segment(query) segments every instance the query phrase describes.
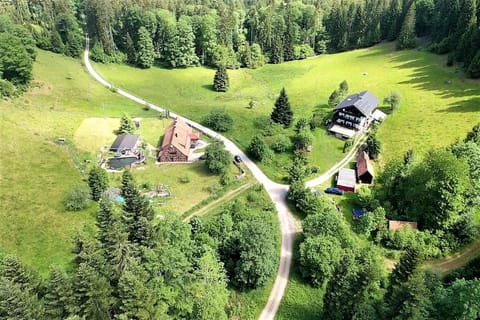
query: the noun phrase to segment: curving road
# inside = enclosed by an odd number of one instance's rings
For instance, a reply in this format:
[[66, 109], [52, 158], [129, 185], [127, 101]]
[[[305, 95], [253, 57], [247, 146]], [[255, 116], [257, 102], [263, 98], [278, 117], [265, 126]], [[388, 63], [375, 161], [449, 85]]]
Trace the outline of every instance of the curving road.
[[[244, 162], [258, 182], [262, 184], [272, 200], [275, 204], [280, 222], [280, 226], [282, 238], [279, 269], [273, 287], [266, 305], [258, 319], [266, 320], [273, 319], [278, 309], [287, 284], [291, 265], [294, 239], [295, 235], [295, 220], [286, 203], [286, 194], [288, 190], [288, 185], [281, 185], [270, 180], [246, 154], [227, 138], [204, 126], [189, 119], [184, 119], [188, 124], [210, 137], [218, 139], [223, 141], [226, 149], [235, 155], [240, 155]], [[110, 89], [114, 88], [113, 85], [101, 77], [93, 68], [89, 60], [89, 42], [87, 37], [86, 48], [84, 54], [84, 63], [89, 73], [93, 78], [104, 86]], [[159, 112], [164, 112], [165, 109], [145, 101], [121, 89], [116, 89], [117, 93], [133, 101], [143, 105], [148, 105], [150, 108]], [[177, 114], [170, 112], [170, 117], [177, 118]]]
[[[198, 123], [188, 119], [184, 119], [188, 124], [210, 137], [218, 139], [223, 141], [227, 150], [235, 155], [240, 155], [244, 162], [258, 182], [262, 184], [275, 205], [280, 223], [282, 237], [279, 268], [275, 281], [266, 304], [259, 317], [260, 320], [267, 320], [274, 319], [287, 285], [291, 266], [294, 240], [296, 232], [296, 221], [287, 205], [286, 196], [289, 186], [276, 183], [269, 179], [247, 155], [230, 140], [214, 131]], [[325, 182], [332, 176], [355, 155], [355, 150], [362, 140], [360, 138], [347, 156], [328, 171], [317, 178], [306, 183], [309, 188]], [[110, 89], [115, 87], [99, 75], [93, 68], [89, 59], [89, 39], [87, 37], [83, 60], [88, 72], [93, 78], [104, 86]], [[157, 106], [131, 94], [121, 89], [115, 88], [115, 91], [126, 98], [160, 112], [165, 112], [164, 108]], [[175, 118], [180, 116], [169, 111], [170, 117]]]

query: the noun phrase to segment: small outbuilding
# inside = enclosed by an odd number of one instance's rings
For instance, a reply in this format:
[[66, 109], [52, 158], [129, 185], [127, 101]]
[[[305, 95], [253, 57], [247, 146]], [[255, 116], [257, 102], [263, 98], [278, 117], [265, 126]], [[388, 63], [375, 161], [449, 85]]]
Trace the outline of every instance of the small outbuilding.
[[339, 170], [336, 187], [347, 192], [355, 192], [356, 182], [356, 177], [355, 170], [351, 169], [343, 168]]
[[115, 152], [128, 152], [136, 150], [138, 148], [140, 141], [140, 135], [132, 134], [119, 134], [113, 143], [110, 148], [110, 151]]
[[361, 151], [358, 153], [356, 165], [357, 175], [358, 182], [361, 183], [371, 184], [373, 182], [374, 176], [374, 171], [368, 155], [365, 151]]
[[388, 229], [393, 231], [397, 231], [403, 229], [407, 227], [409, 227], [413, 230], [417, 230], [418, 229], [417, 222], [404, 221], [392, 220], [388, 220]]

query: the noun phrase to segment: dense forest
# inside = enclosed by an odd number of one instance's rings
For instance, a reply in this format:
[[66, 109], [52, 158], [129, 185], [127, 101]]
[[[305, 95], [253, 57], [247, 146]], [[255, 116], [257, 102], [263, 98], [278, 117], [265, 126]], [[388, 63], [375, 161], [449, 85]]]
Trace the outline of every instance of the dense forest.
[[132, 2], [117, 0], [14, 0], [0, 2], [0, 11], [9, 15], [15, 22], [30, 31], [37, 45], [41, 48], [77, 57], [82, 49], [83, 34], [86, 30], [92, 41], [92, 58], [101, 62], [116, 61], [128, 62], [143, 68], [151, 67], [156, 62], [172, 67], [185, 67], [197, 65], [258, 68], [265, 63], [279, 63], [329, 52], [336, 52], [370, 46], [379, 42], [397, 40], [398, 49], [413, 48], [420, 44], [432, 51], [440, 54], [449, 53], [448, 64], [459, 63], [471, 77], [480, 77], [480, 32], [479, 25], [480, 7], [475, 0], [368, 0], [356, 1], [334, 0], [273, 1], [225, 0], [221, 1], [195, 0], [176, 1], [172, 0], [149, 0]]
[[41, 277], [13, 255], [0, 256], [0, 319], [146, 319], [227, 319], [231, 311], [229, 305], [229, 289], [246, 290], [264, 286], [275, 273], [278, 263], [278, 230], [274, 208], [261, 186], [253, 186], [244, 199], [240, 199], [223, 208], [219, 214], [207, 221], [195, 217], [185, 224], [177, 214], [165, 214], [155, 219], [153, 207], [141, 193], [129, 170], [123, 174], [121, 190], [126, 202], [122, 206], [97, 197], [100, 190], [109, 186], [102, 168], [92, 168], [88, 179], [93, 199], [99, 202], [96, 228], [88, 227], [74, 239], [74, 259], [67, 269], [52, 264], [47, 279]]

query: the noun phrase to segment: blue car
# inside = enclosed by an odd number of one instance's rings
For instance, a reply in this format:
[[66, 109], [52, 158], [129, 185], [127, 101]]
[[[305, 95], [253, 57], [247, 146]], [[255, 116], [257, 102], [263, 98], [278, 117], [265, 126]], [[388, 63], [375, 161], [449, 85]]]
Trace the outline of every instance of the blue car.
[[338, 188], [334, 187], [330, 187], [326, 189], [325, 188], [325, 193], [339, 195], [343, 195], [344, 193], [344, 191]]

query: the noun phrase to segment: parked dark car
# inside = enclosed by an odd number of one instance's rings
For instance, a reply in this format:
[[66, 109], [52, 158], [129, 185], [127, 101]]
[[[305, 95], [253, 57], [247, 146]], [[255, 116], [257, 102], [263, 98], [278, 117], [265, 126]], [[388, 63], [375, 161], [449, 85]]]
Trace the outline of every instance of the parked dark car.
[[325, 193], [339, 195], [343, 195], [344, 193], [344, 191], [338, 188], [334, 187], [330, 187], [326, 189], [325, 188]]
[[241, 163], [242, 161], [241, 157], [239, 156], [241, 155], [235, 155], [234, 157], [234, 161], [238, 163]]

